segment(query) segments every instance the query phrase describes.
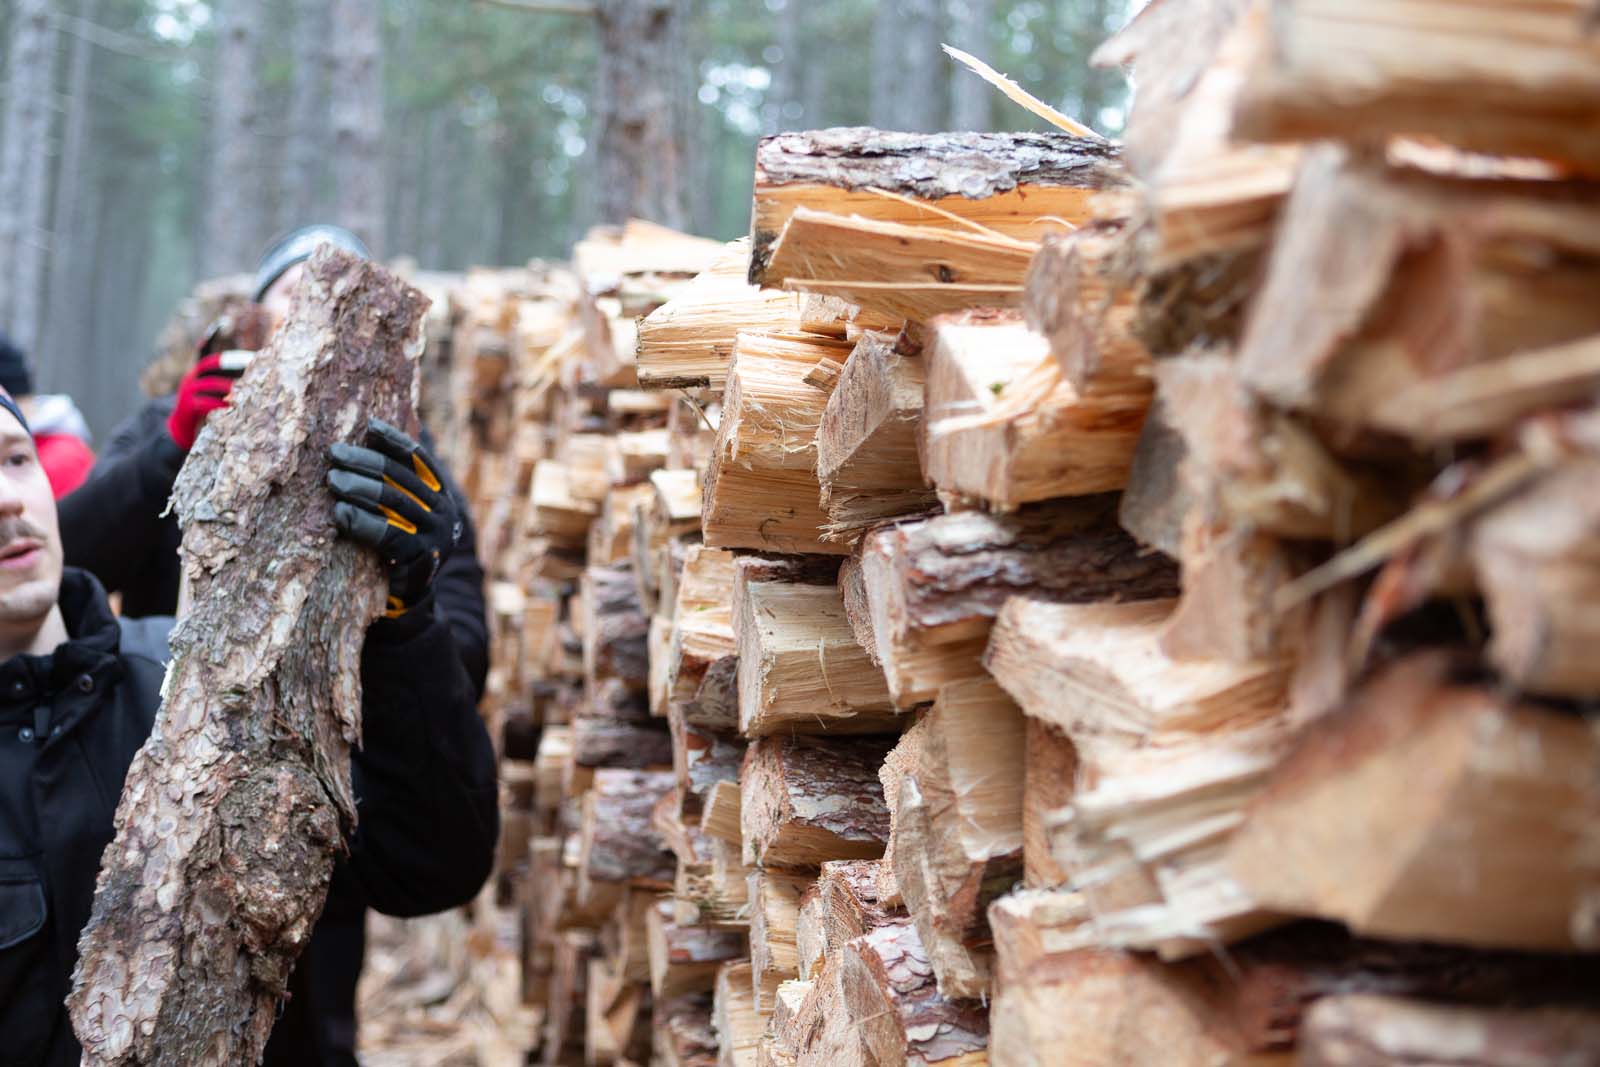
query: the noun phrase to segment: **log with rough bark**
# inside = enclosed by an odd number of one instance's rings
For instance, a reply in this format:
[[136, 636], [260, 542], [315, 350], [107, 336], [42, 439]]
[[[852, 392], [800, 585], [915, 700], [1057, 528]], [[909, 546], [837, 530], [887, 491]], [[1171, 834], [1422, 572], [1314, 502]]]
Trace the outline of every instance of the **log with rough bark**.
[[749, 938], [753, 991], [756, 996], [757, 1009], [764, 1018], [773, 1012], [778, 987], [784, 982], [799, 977], [797, 930], [801, 896], [814, 879], [808, 874], [802, 875], [775, 869], [754, 869], [748, 877], [751, 916]]
[[754, 286], [748, 281], [750, 240], [744, 238], [730, 243], [715, 263], [639, 324], [637, 366], [640, 385], [648, 388], [723, 387], [737, 334], [743, 330], [801, 329], [803, 296]]
[[744, 742], [736, 736], [707, 730], [685, 723], [680, 715], [670, 716], [672, 765], [676, 776], [678, 795], [683, 811], [689, 814], [704, 814], [718, 785], [737, 788], [737, 778], [745, 747]]
[[583, 615], [583, 651], [585, 678], [591, 690], [607, 679], [617, 679], [635, 691], [644, 692], [649, 687], [648, 644], [649, 620], [644, 613], [630, 563], [587, 567], [581, 579], [579, 593]]
[[836, 586], [777, 580], [773, 581], [740, 581], [735, 591], [734, 628], [739, 645], [737, 669], [740, 731], [751, 739], [778, 733], [862, 734], [898, 730], [893, 707], [882, 673], [856, 639], [844, 609], [843, 597]]
[[1395, 665], [1357, 694], [1352, 706], [1314, 725], [1271, 779], [1233, 840], [1227, 864], [1249, 893], [1264, 905], [1292, 913], [1340, 918], [1356, 930], [1376, 935], [1490, 946], [1555, 950], [1574, 948], [1600, 877], [1600, 857], [1587, 850], [1587, 828], [1600, 818], [1600, 738], [1583, 720], [1451, 678], [1456, 667], [1447, 656], [1426, 654]]
[[658, 999], [654, 1011], [655, 1038], [654, 1051], [666, 1067], [716, 1067], [718, 1047], [712, 1024], [712, 1005], [710, 996], [702, 994], [677, 997], [663, 1002]]
[[890, 746], [886, 739], [862, 738], [835, 740], [777, 736], [760, 739], [749, 747], [741, 777], [743, 843], [746, 856], [752, 864], [807, 869], [832, 859], [869, 859], [881, 856], [888, 836], [888, 816], [876, 772]]
[[796, 930], [796, 942], [800, 975], [808, 980], [815, 979], [826, 961], [837, 953], [845, 943], [888, 922], [905, 917], [905, 910], [888, 905], [880, 895], [880, 883], [883, 879], [881, 860], [836, 860], [823, 863], [818, 876], [802, 899]]
[[989, 983], [990, 957], [987, 906], [1010, 889], [1023, 875], [1024, 778], [1015, 772], [1025, 764], [1025, 716], [992, 678], [946, 685], [922, 722], [923, 740], [914, 770], [902, 780], [892, 828], [894, 877], [933, 967], [940, 993], [951, 998], [983, 997]]
[[588, 897], [592, 886], [597, 894], [608, 891], [603, 886], [635, 885], [662, 889], [672, 886], [675, 864], [662, 838], [652, 825], [652, 811], [659, 799], [674, 787], [671, 771], [640, 771], [602, 768], [594, 773], [593, 788], [583, 796], [580, 856], [581, 896]]
[[1592, 1010], [1554, 1008], [1514, 1010], [1450, 1005], [1372, 994], [1324, 997], [1309, 1010], [1301, 1031], [1299, 1047], [1300, 1067], [1422, 1067], [1446, 1060], [1454, 1067], [1519, 1067], [1523, 1065], [1576, 1064], [1600, 1054], [1600, 1014]]
[[805, 373], [826, 357], [843, 362], [852, 348], [848, 341], [811, 335], [743, 332], [735, 345], [716, 443], [704, 481], [702, 528], [706, 545], [722, 548], [750, 548], [783, 553], [846, 553], [849, 547], [822, 539], [827, 518], [820, 505], [820, 487], [816, 472], [816, 436], [830, 392], [804, 380]]
[[677, 997], [687, 993], [710, 992], [714, 987], [717, 972], [723, 963], [740, 958], [744, 953], [744, 940], [740, 933], [675, 922], [674, 905], [669, 900], [656, 903], [646, 917], [648, 937], [649, 976], [653, 995], [659, 1000]]
[[572, 760], [577, 766], [590, 768], [609, 767], [641, 769], [666, 767], [673, 764], [672, 736], [658, 724], [631, 722], [596, 716], [579, 716], [572, 725]]
[[688, 550], [678, 584], [668, 671], [669, 717], [678, 716], [686, 724], [713, 730], [736, 731], [739, 722], [734, 682], [737, 650], [733, 629], [734, 554], [726, 550], [692, 546]]
[[797, 1061], [798, 1021], [807, 997], [811, 994], [812, 983], [798, 980], [789, 980], [781, 983], [776, 991], [773, 1009], [767, 1021], [767, 1028], [758, 1047], [757, 1067], [795, 1067]]
[[782, 134], [764, 139], [757, 147], [750, 281], [774, 286], [782, 281], [767, 274], [773, 244], [794, 212], [801, 207], [892, 222], [965, 229], [973, 222], [985, 229], [1016, 238], [1037, 238], [1039, 219], [1058, 218], [1073, 226], [1085, 218], [1093, 192], [1121, 180], [1114, 148], [1106, 142], [1059, 134], [909, 134], [855, 128]]
[[190, 608], [172, 636], [167, 695], [154, 730], [128, 770], [114, 841], [106, 850], [68, 1004], [89, 1064], [220, 1064], [259, 1061], [293, 966], [320, 911], [336, 856], [358, 815], [351, 791], [349, 754], [361, 733], [360, 651], [367, 627], [385, 608], [384, 582], [376, 557], [336, 537], [325, 479], [330, 444], [363, 440], [368, 416], [415, 431], [415, 371], [426, 299], [375, 265], [324, 247], [310, 260], [287, 321], [237, 385], [237, 403], [211, 419], [175, 484]]
[[988, 1015], [977, 1002], [950, 1000], [937, 993], [931, 967], [913, 926], [904, 921], [886, 924], [846, 943], [824, 968], [796, 1023], [801, 1036], [796, 1056], [799, 1067], [865, 1067], [872, 1064], [907, 1064], [979, 1067], [987, 1062]]
[[714, 1022], [719, 1044], [718, 1067], [755, 1067], [756, 1051], [762, 1032], [762, 1024], [751, 989], [751, 969], [748, 961], [724, 963], [716, 975], [714, 994]]
[[828, 517], [828, 533], [851, 541], [873, 522], [934, 507], [936, 498], [923, 479], [918, 449], [925, 380], [923, 359], [917, 353], [901, 351], [902, 344], [876, 334], [865, 334], [857, 342], [827, 403], [817, 432], [817, 472], [821, 488], [821, 504]]
[[[1595, 72], [1600, 53], [1593, 30], [1594, 9], [1583, 0], [1560, 0], [1534, 5], [1501, 5], [1487, 11], [1467, 0], [1421, 0], [1398, 8], [1377, 0], [1300, 0], [1275, 9], [1242, 91], [1234, 121], [1241, 136], [1262, 140], [1310, 140], [1332, 138], [1379, 144], [1392, 135], [1419, 135], [1489, 154], [1538, 157], [1600, 172], [1595, 114], [1600, 113], [1600, 79]], [[1461, 107], [1462, 93], [1468, 93], [1477, 106]]]
[[1172, 596], [1177, 590], [1177, 569], [1167, 557], [1146, 551], [1117, 525], [1115, 498], [1098, 496], [1033, 506], [1010, 515], [961, 512], [885, 527], [870, 533], [861, 544], [861, 572], [871, 616], [874, 647], [896, 705], [906, 708], [935, 698], [942, 684], [984, 676], [981, 659], [993, 620], [1008, 596], [1023, 594], [1061, 602], [1149, 599]]
[[926, 476], [944, 495], [981, 501], [1004, 511], [1028, 502], [1115, 490], [1125, 485], [1134, 450], [1152, 394], [1151, 382], [1130, 378], [1084, 394], [1073, 388], [1050, 353], [1047, 340], [1027, 328], [1019, 313], [981, 310], [941, 316], [930, 325], [922, 452]]

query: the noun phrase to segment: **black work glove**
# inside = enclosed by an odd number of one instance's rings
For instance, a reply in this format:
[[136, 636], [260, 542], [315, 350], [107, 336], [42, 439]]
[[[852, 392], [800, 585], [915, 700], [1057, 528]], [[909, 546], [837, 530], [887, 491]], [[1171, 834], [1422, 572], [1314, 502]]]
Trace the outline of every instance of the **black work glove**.
[[338, 500], [334, 507], [335, 526], [342, 535], [377, 551], [388, 572], [390, 582], [387, 617], [395, 619], [423, 601], [437, 572], [459, 542], [462, 532], [461, 510], [438, 476], [439, 465], [422, 445], [385, 421], [374, 418], [369, 421], [365, 447], [336, 442], [330, 449], [328, 484]]

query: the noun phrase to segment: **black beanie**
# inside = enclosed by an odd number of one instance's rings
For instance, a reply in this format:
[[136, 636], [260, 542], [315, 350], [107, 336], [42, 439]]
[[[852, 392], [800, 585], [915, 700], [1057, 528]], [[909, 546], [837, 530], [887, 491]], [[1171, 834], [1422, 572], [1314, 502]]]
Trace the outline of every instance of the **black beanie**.
[[0, 387], [13, 396], [30, 395], [35, 391], [31, 371], [24, 353], [4, 334], [0, 332]]
[[273, 283], [293, 266], [310, 258], [317, 247], [324, 243], [330, 243], [363, 259], [371, 259], [370, 251], [361, 239], [345, 228], [329, 224], [313, 224], [292, 231], [276, 239], [263, 255], [257, 267], [252, 290], [252, 301], [259, 303]]

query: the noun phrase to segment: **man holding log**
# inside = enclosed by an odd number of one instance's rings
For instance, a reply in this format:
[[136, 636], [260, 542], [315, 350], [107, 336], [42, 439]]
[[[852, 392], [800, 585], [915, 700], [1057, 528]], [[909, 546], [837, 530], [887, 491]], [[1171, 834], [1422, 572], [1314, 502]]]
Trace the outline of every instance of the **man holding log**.
[[[428, 451], [386, 423], [371, 420], [363, 446], [336, 445], [330, 450], [327, 503], [339, 534], [376, 550], [389, 576], [390, 610], [368, 628], [360, 654], [362, 746], [351, 758], [359, 824], [333, 874], [333, 893], [293, 976], [265, 1063], [355, 1064], [353, 996], [365, 902], [393, 915], [418, 915], [470, 901], [488, 875], [498, 832], [493, 749], [475, 710], [477, 690], [455, 647], [448, 621], [433, 609], [437, 581], [460, 535], [460, 512]], [[117, 619], [98, 579], [64, 565], [55, 502], [20, 408], [0, 392], [0, 1063], [56, 1067], [79, 1063], [79, 1048], [65, 1007], [82, 929], [89, 917], [102, 853], [114, 835], [113, 818], [130, 763], [150, 732], [161, 703], [170, 618]]]

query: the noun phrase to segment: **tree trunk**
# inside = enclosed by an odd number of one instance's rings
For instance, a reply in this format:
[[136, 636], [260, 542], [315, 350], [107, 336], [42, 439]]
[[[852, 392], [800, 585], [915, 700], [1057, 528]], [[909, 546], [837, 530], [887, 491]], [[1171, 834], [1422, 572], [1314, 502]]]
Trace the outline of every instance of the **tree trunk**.
[[212, 420], [180, 476], [173, 495], [182, 521], [191, 610], [172, 635], [166, 700], [150, 738], [132, 762], [116, 821], [117, 839], [106, 852], [69, 1004], [88, 1065], [258, 1063], [296, 959], [321, 909], [335, 859], [356, 816], [350, 781], [350, 747], [361, 737], [359, 657], [367, 626], [383, 609], [386, 588], [375, 556], [334, 537], [331, 502], [323, 485], [329, 444], [360, 437], [367, 414], [413, 427], [412, 393], [425, 300], [378, 268], [329, 249], [314, 257], [287, 324], [237, 387], [237, 403]]
[[[950, 72], [950, 125], [953, 130], [985, 132], [990, 129], [992, 121], [992, 103], [996, 94], [994, 89], [977, 76], [962, 70]], [[951, 44], [987, 62], [990, 51], [989, 29], [993, 18], [994, 0], [953, 0], [949, 10]]]
[[202, 276], [209, 277], [251, 269], [267, 238], [266, 208], [260, 176], [263, 152], [261, 133], [261, 44], [266, 22], [263, 0], [230, 0], [219, 7], [216, 54], [212, 82], [212, 160], [201, 265]]
[[343, 0], [333, 8], [330, 72], [334, 154], [334, 215], [337, 222], [358, 234], [379, 257], [385, 253], [383, 140], [384, 132], [384, 90], [380, 0]]
[[898, 20], [899, 0], [876, 0], [872, 34], [869, 116], [871, 125], [881, 130], [895, 130], [899, 113], [898, 94], [900, 67], [900, 28]]
[[680, 228], [685, 225], [682, 144], [673, 98], [673, 77], [682, 34], [684, 0], [601, 0], [596, 4], [600, 36], [600, 53], [594, 102], [595, 108], [597, 222], [619, 225], [633, 216]]
[[53, 111], [54, 77], [57, 36], [49, 0], [19, 0], [11, 16], [12, 31], [0, 152], [0, 320], [23, 351], [32, 353], [38, 340], [50, 185], [49, 148]]
[[282, 155], [283, 167], [278, 228], [285, 231], [314, 221], [323, 208], [325, 198], [322, 194], [325, 161], [330, 154], [327, 106], [329, 98], [329, 72], [328, 37], [331, 27], [330, 6], [321, 0], [296, 0], [292, 35], [293, 63], [286, 143]]
[[898, 0], [900, 14], [897, 38], [900, 52], [900, 61], [896, 69], [898, 108], [896, 128], [932, 134], [945, 125], [945, 97], [943, 73], [946, 61], [941, 49], [944, 21], [941, 15], [941, 0]]
[[[93, 244], [85, 240], [84, 230], [91, 215], [85, 206], [94, 176], [88, 172], [86, 151], [92, 110], [91, 85], [94, 63], [94, 47], [82, 36], [72, 39], [64, 105], [66, 110], [51, 227], [52, 245], [45, 320], [36, 360], [41, 393], [58, 390], [75, 395], [88, 376], [87, 316], [73, 313], [87, 294], [85, 268], [92, 255]], [[85, 0], [80, 6], [80, 17], [89, 22], [97, 22], [101, 0]]]

